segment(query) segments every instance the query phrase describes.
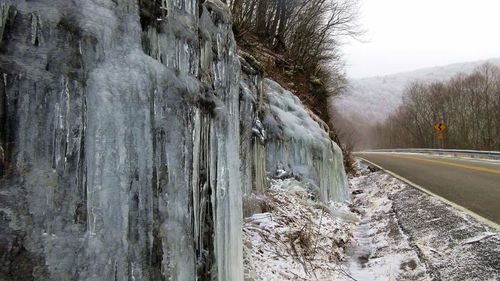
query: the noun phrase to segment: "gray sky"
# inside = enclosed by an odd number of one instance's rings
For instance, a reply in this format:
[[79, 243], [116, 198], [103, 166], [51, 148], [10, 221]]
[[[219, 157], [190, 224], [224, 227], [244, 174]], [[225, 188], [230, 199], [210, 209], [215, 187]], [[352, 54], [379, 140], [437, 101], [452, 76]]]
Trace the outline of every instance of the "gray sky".
[[359, 0], [361, 8], [359, 22], [363, 29], [367, 31], [362, 38], [364, 42], [351, 41], [343, 47], [348, 77], [355, 78], [375, 76], [415, 70], [420, 68], [485, 59], [495, 57], [500, 57], [500, 0]]

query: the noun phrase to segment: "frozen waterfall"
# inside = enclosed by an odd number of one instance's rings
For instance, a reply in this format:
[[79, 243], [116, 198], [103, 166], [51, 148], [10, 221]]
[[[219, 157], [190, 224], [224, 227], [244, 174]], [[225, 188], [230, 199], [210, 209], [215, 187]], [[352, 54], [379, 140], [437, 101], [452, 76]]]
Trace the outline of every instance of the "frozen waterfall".
[[243, 199], [254, 192], [264, 192], [269, 180], [282, 170], [301, 178], [317, 191], [321, 200], [342, 200], [346, 198], [346, 180], [342, 164], [342, 154], [323, 128], [292, 94], [270, 80], [265, 80], [238, 56], [228, 8], [220, 0], [92, 0], [78, 1], [56, 0], [0, 0], [0, 254], [0, 279], [71, 280], [243, 280], [242, 237]]

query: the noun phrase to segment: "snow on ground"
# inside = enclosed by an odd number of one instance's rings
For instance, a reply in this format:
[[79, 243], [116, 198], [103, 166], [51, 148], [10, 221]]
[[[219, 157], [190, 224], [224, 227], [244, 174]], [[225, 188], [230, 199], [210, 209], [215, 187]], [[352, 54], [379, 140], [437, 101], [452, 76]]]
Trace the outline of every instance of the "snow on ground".
[[244, 246], [245, 280], [415, 280], [500, 280], [500, 233], [435, 198], [415, 189], [383, 172], [378, 171], [358, 162], [359, 171], [357, 176], [350, 179], [351, 203], [325, 205], [310, 200], [305, 187], [300, 183], [292, 179], [273, 181], [271, 189], [263, 196], [266, 213], [253, 215], [245, 220], [243, 231]]
[[346, 205], [340, 204], [334, 204], [326, 205], [310, 200], [305, 187], [299, 182], [293, 179], [273, 180], [271, 189], [265, 194], [265, 208], [268, 212], [260, 214], [256, 214], [245, 220], [243, 231], [244, 247], [245, 280], [331, 280], [335, 276], [342, 275], [341, 262], [346, 260], [345, 248], [350, 244], [352, 238], [351, 232], [357, 217], [349, 211]]
[[360, 169], [364, 175], [352, 178], [350, 182], [352, 192], [354, 209], [361, 217], [361, 222], [354, 231], [354, 240], [356, 241], [350, 249], [350, 257], [348, 263], [348, 271], [355, 280], [430, 280], [426, 270], [425, 264], [421, 262], [417, 253], [411, 244], [408, 237], [401, 229], [389, 195], [399, 187], [399, 183], [394, 181], [392, 177], [379, 172], [371, 173], [365, 169]]
[[369, 172], [366, 165], [360, 165], [363, 171], [359, 176], [350, 180], [353, 196], [353, 203], [361, 214], [361, 223], [354, 233], [354, 240], [358, 243], [351, 250], [348, 272], [357, 280], [500, 280], [500, 236], [498, 232], [433, 197], [426, 194], [382, 172]]

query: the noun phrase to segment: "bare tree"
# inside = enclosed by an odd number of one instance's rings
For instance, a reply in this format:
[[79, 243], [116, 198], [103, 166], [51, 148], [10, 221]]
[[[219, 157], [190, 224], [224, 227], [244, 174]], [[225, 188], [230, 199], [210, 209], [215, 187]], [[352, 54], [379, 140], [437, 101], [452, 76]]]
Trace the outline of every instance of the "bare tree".
[[436, 136], [432, 125], [441, 120], [447, 124], [448, 130], [445, 134], [445, 146], [453, 148], [462, 148], [496, 150], [500, 150], [500, 68], [491, 65], [485, 64], [469, 75], [460, 74], [445, 82], [422, 83], [416, 82], [409, 85], [405, 92], [403, 103], [396, 112], [389, 117], [386, 122], [377, 126], [373, 131], [379, 147], [437, 147]]
[[285, 52], [287, 56], [302, 68], [314, 69], [317, 64], [338, 59], [337, 53], [338, 39], [344, 36], [355, 36], [360, 33], [355, 21], [357, 14], [357, 1], [353, 0], [231, 0], [229, 4], [233, 13], [234, 24], [237, 31], [250, 30], [276, 48]]

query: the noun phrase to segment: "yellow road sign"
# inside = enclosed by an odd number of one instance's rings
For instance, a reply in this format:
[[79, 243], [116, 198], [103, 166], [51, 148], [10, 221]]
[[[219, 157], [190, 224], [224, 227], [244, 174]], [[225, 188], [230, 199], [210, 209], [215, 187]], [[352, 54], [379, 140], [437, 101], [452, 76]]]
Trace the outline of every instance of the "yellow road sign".
[[437, 139], [441, 140], [444, 139], [444, 134], [440, 132], [437, 134]]
[[434, 129], [439, 133], [441, 133], [445, 131], [447, 127], [445, 123], [444, 125], [444, 122], [440, 121], [442, 122], [439, 122], [434, 125]]

